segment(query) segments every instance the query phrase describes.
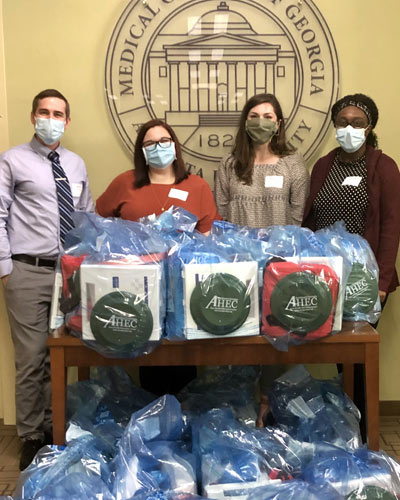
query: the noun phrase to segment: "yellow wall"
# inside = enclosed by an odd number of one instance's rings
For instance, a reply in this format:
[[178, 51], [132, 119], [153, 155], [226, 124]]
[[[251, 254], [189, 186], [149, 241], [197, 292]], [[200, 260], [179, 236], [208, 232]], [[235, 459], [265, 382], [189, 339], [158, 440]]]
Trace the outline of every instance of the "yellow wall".
[[[6, 423], [13, 423], [15, 419], [14, 392], [14, 376], [13, 349], [10, 337], [8, 323], [6, 320], [6, 313], [1, 286], [0, 284], [0, 418], [4, 418]], [[6, 93], [5, 64], [4, 57], [3, 34], [3, 15], [1, 1], [0, 1], [0, 152], [9, 147], [8, 118]]]
[[[86, 160], [94, 198], [98, 196], [115, 175], [131, 167], [131, 161], [112, 125], [106, 106], [104, 91], [104, 71], [106, 48], [114, 27], [128, 0], [1, 0], [4, 15], [0, 22], [0, 150], [29, 140], [33, 131], [29, 116], [32, 97], [40, 90], [50, 87], [58, 88], [69, 98], [72, 109], [72, 122], [63, 141], [64, 145], [80, 154]], [[400, 163], [400, 144], [398, 132], [398, 111], [400, 107], [400, 70], [397, 63], [397, 49], [400, 45], [400, 32], [397, 21], [400, 8], [397, 0], [314, 0], [330, 27], [337, 47], [340, 67], [341, 95], [358, 91], [371, 95], [378, 103], [380, 114], [377, 130], [381, 148]], [[400, 291], [390, 298], [379, 329], [382, 335], [381, 354], [381, 400], [400, 400], [400, 386], [392, 382], [400, 378], [400, 364], [397, 359], [400, 348]], [[1, 358], [0, 411], [8, 422], [13, 421], [12, 392], [13, 369], [10, 365], [8, 327], [2, 300], [0, 296], [0, 354]], [[313, 159], [332, 149], [335, 144], [332, 132]], [[5, 65], [2, 58], [2, 28], [4, 32]], [[3, 85], [3, 68], [5, 72], [5, 89]]]

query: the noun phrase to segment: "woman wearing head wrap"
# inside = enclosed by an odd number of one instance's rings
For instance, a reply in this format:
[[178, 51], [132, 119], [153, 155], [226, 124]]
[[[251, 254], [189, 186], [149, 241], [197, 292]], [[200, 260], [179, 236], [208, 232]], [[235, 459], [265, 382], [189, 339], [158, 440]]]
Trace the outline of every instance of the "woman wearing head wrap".
[[336, 137], [340, 147], [333, 150], [326, 156], [317, 161], [312, 172], [311, 179], [310, 194], [305, 207], [303, 225], [314, 230], [321, 229], [340, 220], [344, 221], [349, 232], [362, 235], [369, 243], [375, 255], [379, 268], [379, 290], [381, 301], [399, 285], [395, 264], [399, 244], [400, 224], [400, 174], [396, 163], [379, 149], [377, 137], [373, 130], [378, 122], [378, 110], [373, 100], [363, 94], [356, 94], [343, 97], [332, 108], [331, 117], [336, 130]]
[[[356, 94], [343, 97], [332, 107], [331, 118], [336, 130], [336, 138], [340, 146], [318, 160], [313, 169], [311, 179], [310, 194], [305, 207], [303, 225], [314, 230], [321, 229], [343, 219], [349, 232], [362, 235], [369, 243], [379, 265], [379, 294], [383, 307], [389, 292], [394, 291], [399, 284], [395, 263], [398, 250], [400, 229], [400, 174], [396, 163], [379, 149], [377, 137], [373, 130], [378, 122], [378, 110], [373, 100], [363, 94]], [[362, 418], [360, 422], [362, 437], [366, 440], [365, 413], [364, 365], [355, 365], [354, 377], [354, 401], [361, 411]]]

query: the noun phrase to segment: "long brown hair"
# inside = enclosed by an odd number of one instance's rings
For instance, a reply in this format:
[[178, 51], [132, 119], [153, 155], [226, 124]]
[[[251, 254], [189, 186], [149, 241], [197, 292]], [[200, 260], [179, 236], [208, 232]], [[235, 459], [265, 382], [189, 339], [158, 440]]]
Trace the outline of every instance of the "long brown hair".
[[282, 110], [277, 98], [273, 94], [263, 93], [257, 94], [250, 98], [243, 107], [232, 153], [235, 161], [234, 166], [237, 177], [247, 185], [252, 185], [252, 178], [255, 152], [253, 143], [246, 131], [245, 125], [249, 111], [258, 104], [267, 103], [271, 104], [277, 117], [279, 124], [278, 132], [270, 139], [270, 148], [273, 153], [279, 156], [287, 156], [296, 150], [286, 143], [285, 126]]
[[156, 126], [160, 126], [167, 130], [175, 144], [176, 158], [173, 163], [173, 169], [175, 176], [175, 184], [178, 184], [189, 176], [189, 174], [186, 170], [178, 138], [173, 130], [168, 124], [161, 120], [157, 119], [153, 119], [143, 124], [139, 130], [136, 140], [134, 150], [134, 169], [135, 175], [134, 188], [139, 188], [150, 184], [149, 171], [149, 167], [146, 162], [142, 149], [143, 140], [148, 130]]

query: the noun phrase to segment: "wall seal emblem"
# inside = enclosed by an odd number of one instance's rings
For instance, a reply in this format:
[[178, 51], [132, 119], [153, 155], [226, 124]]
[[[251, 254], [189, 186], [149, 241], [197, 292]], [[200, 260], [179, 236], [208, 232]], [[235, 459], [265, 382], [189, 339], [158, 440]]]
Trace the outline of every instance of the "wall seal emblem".
[[308, 159], [313, 155], [327, 132], [330, 121], [330, 108], [337, 98], [339, 85], [338, 59], [332, 35], [322, 15], [311, 0], [132, 0], [122, 13], [114, 29], [107, 50], [105, 69], [105, 87], [108, 106], [115, 126], [126, 147], [132, 152], [137, 132], [141, 124], [153, 118], [160, 118], [168, 122], [176, 131], [181, 143], [188, 168], [194, 173], [202, 174], [212, 185], [213, 175], [221, 158], [230, 152], [242, 107], [248, 98], [257, 93], [270, 92], [278, 97], [284, 112], [288, 140]]

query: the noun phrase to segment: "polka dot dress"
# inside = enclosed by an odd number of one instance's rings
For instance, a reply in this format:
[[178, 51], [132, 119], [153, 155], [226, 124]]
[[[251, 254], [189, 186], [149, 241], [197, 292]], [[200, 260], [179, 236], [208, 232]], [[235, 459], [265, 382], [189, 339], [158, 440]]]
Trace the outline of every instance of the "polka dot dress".
[[361, 235], [364, 233], [367, 209], [368, 205], [367, 180], [367, 172], [365, 155], [353, 162], [344, 162], [339, 159], [339, 155], [336, 155], [331, 169], [323, 185], [314, 201], [313, 207], [316, 223], [316, 228], [320, 229], [333, 224], [338, 221], [343, 220], [345, 223], [347, 231]]

